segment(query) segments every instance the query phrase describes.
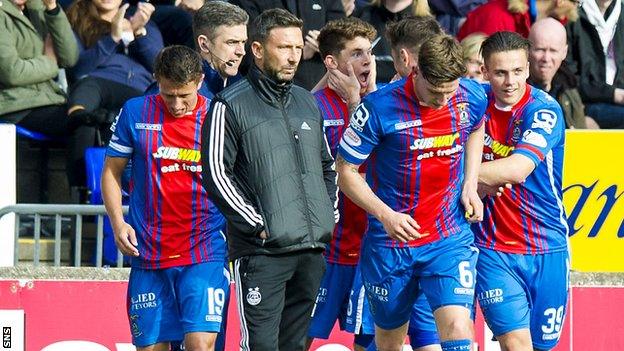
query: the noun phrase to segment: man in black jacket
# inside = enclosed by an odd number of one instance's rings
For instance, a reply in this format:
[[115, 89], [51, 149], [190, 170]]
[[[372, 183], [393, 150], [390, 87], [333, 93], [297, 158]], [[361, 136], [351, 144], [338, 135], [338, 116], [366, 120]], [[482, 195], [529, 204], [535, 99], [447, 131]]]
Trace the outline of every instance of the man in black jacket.
[[303, 350], [311, 312], [325, 267], [322, 253], [330, 239], [335, 220], [336, 176], [323, 131], [323, 121], [313, 95], [292, 83], [303, 50], [302, 21], [283, 9], [266, 10], [253, 21], [250, 38], [254, 62], [246, 78], [221, 92], [214, 98], [202, 132], [202, 151], [203, 183], [214, 202], [226, 217], [230, 258], [234, 263], [238, 303], [241, 314], [241, 350]]

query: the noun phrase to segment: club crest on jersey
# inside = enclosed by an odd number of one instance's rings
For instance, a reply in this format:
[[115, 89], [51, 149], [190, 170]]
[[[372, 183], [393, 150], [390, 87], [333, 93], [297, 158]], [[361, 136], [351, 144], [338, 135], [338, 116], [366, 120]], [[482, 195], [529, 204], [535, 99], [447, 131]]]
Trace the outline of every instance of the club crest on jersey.
[[353, 114], [351, 117], [350, 124], [351, 127], [360, 132], [362, 132], [365, 125], [370, 116], [369, 112], [363, 104], [360, 104], [357, 109]]
[[467, 110], [468, 108], [468, 104], [467, 102], [465, 103], [459, 103], [455, 105], [457, 106], [459, 113], [459, 122], [461, 126], [465, 126], [469, 125], [469, 114]]
[[254, 287], [256, 288], [249, 288], [246, 297], [246, 299], [249, 305], [254, 306], [258, 305], [261, 301], [262, 297], [260, 292], [259, 291], [259, 287]]

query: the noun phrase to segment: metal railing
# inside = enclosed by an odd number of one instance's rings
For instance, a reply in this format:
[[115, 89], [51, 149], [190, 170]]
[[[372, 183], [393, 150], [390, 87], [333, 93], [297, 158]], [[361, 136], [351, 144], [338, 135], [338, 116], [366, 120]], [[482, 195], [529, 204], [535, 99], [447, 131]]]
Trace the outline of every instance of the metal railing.
[[[0, 209], [0, 218], [7, 214], [12, 213], [16, 214], [15, 223], [14, 246], [14, 266], [18, 264], [19, 258], [19, 242], [20, 220], [20, 215], [34, 215], [34, 235], [33, 264], [37, 267], [40, 263], [41, 219], [41, 215], [53, 215], [55, 219], [54, 242], [54, 267], [61, 267], [61, 236], [62, 216], [75, 216], [76, 220], [75, 225], [75, 238], [74, 267], [81, 267], [81, 257], [83, 222], [83, 216], [97, 216], [96, 237], [96, 267], [102, 267], [103, 245], [104, 236], [103, 229], [104, 217], [106, 214], [105, 207], [101, 205], [50, 204], [17, 204], [9, 206]], [[117, 249], [117, 267], [123, 267], [123, 254]], [[128, 206], [123, 207], [124, 215], [128, 210]]]

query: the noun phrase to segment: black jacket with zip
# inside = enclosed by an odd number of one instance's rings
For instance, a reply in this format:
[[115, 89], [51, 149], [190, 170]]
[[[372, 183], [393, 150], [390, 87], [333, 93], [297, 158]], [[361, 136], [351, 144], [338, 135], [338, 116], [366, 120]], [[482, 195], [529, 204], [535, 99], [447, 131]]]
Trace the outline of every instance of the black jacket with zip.
[[[211, 199], [227, 219], [228, 247], [230, 260], [244, 256], [259, 254], [277, 254], [312, 249], [324, 250], [331, 237], [336, 217], [336, 175], [323, 131], [323, 121], [314, 98], [308, 91], [289, 83], [280, 85], [268, 78], [254, 64], [246, 78], [218, 93], [213, 100], [202, 130], [202, 172], [203, 184]], [[268, 239], [262, 240], [259, 235], [263, 229], [268, 233]]]

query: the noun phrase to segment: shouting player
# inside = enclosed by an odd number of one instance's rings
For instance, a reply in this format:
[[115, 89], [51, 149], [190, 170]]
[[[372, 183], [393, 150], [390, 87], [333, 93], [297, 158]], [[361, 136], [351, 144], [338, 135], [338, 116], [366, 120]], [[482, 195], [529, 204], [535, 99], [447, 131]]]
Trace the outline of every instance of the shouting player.
[[[363, 243], [361, 260], [362, 276], [375, 323], [375, 342], [378, 350], [401, 350], [407, 331], [412, 306], [421, 289], [433, 309], [443, 351], [471, 351], [473, 335], [472, 321], [470, 317], [474, 295], [474, 282], [477, 253], [467, 219], [477, 221], [482, 220], [482, 204], [477, 194], [477, 181], [483, 143], [483, 128], [482, 117], [487, 103], [481, 86], [474, 82], [460, 79], [465, 72], [460, 45], [451, 36], [437, 35], [423, 44], [418, 54], [418, 64], [409, 76], [366, 96], [353, 115], [340, 143], [337, 165], [341, 190], [369, 214], [369, 225]], [[358, 173], [359, 165], [368, 159], [366, 181]]]
[[[223, 232], [224, 220], [210, 201], [201, 184], [200, 139], [201, 126], [207, 111], [206, 99], [197, 93], [203, 77], [201, 57], [191, 49], [181, 46], [173, 46], [164, 49], [157, 57], [154, 72], [161, 93], [129, 100], [124, 106], [114, 126], [114, 133], [108, 147], [102, 178], [103, 199], [113, 227], [117, 246], [126, 255], [132, 256], [132, 266], [128, 286], [127, 307], [133, 343], [140, 350], [169, 350], [169, 342], [183, 339], [187, 350], [212, 350], [223, 319], [226, 297], [229, 293], [229, 274], [224, 265], [226, 250]], [[129, 217], [128, 223], [124, 222], [121, 203], [121, 176], [128, 160], [132, 160], [132, 174], [133, 186], [130, 192]]]
[[485, 220], [476, 227], [476, 245], [480, 248], [476, 294], [486, 320], [504, 351], [551, 350], [559, 339], [565, 314], [568, 294], [568, 228], [562, 203], [562, 168], [564, 152], [564, 132], [565, 124], [560, 105], [546, 93], [525, 83], [529, 73], [528, 54], [529, 42], [518, 34], [511, 32], [496, 32], [481, 45], [484, 62], [484, 77], [490, 82], [489, 103], [487, 111], [486, 135], [482, 165], [479, 176], [480, 186], [488, 191], [507, 183], [515, 184], [511, 190], [504, 192], [500, 198], [489, 196], [485, 201]]

